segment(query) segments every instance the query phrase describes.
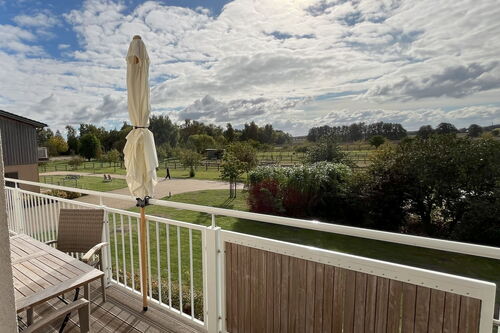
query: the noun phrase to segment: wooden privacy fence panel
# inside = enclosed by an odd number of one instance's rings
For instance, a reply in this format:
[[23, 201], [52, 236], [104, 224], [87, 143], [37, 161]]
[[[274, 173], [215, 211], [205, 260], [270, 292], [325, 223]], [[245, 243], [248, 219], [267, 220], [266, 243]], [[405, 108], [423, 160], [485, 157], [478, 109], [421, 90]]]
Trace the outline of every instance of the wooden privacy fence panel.
[[393, 332], [416, 333], [425, 332], [462, 333], [474, 333], [479, 331], [481, 301], [473, 298], [364, 273], [236, 244], [225, 241], [225, 272], [226, 330], [231, 333], [252, 332], [321, 332], [330, 333], [371, 332]]

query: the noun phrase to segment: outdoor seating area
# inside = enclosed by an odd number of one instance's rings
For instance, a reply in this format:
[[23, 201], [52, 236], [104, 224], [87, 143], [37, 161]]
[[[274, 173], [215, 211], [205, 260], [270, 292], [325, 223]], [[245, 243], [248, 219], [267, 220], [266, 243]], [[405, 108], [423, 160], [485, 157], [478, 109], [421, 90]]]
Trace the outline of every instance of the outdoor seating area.
[[[217, 227], [217, 216], [236, 216], [247, 220], [348, 235], [495, 259], [500, 258], [500, 250], [496, 248], [280, 217], [151, 199], [151, 204], [212, 214], [212, 226], [206, 226], [172, 220], [152, 215], [145, 215], [146, 229], [140, 231], [141, 214], [105, 206], [100, 206], [23, 190], [17, 187], [6, 189], [8, 220], [11, 237], [13, 266], [19, 324], [25, 331], [27, 324], [43, 323], [46, 318], [51, 319], [48, 327], [58, 330], [67, 313], [67, 306], [73, 306], [64, 332], [85, 331], [86, 313], [75, 310], [90, 306], [88, 321], [92, 332], [304, 332], [310, 328], [323, 332], [344, 332], [372, 327], [384, 332], [425, 332], [440, 328], [448, 332], [490, 332], [498, 321], [494, 319], [496, 287], [493, 283], [306, 246], [223, 230]], [[88, 241], [85, 249], [68, 249], [63, 246], [69, 229], [76, 237], [92, 226], [93, 218], [95, 230], [102, 230], [101, 238]], [[97, 242], [102, 252], [96, 269], [80, 260], [88, 262], [88, 255], [69, 255], [44, 243], [58, 239], [58, 248], [65, 251], [85, 252]], [[18, 185], [27, 184], [63, 190], [71, 190], [60, 186], [8, 179]], [[134, 200], [122, 195], [84, 190], [88, 194]], [[140, 244], [142, 231], [146, 239], [144, 258]], [[75, 298], [77, 288], [84, 289]]]

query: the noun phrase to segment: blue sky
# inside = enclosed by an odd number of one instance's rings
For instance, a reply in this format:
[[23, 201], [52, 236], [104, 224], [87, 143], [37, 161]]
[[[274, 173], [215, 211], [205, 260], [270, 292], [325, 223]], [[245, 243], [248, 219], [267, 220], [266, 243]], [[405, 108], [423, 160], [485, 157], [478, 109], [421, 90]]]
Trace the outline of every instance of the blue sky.
[[127, 117], [124, 55], [133, 34], [141, 34], [148, 48], [151, 60], [150, 75], [152, 111], [156, 114], [166, 114], [179, 123], [187, 118], [223, 125], [229, 121], [238, 126], [253, 120], [261, 124], [270, 123], [295, 135], [305, 134], [310, 126], [347, 124], [353, 122], [398, 121], [411, 130], [425, 124], [436, 125], [444, 120], [462, 127], [474, 123], [485, 125], [500, 122], [500, 8], [495, 1], [449, 0], [436, 1], [430, 0], [251, 0], [217, 1], [206, 0], [146, 1], [90, 0], [82, 1], [0, 0], [0, 62], [0, 108], [45, 122], [55, 129], [84, 122], [92, 122], [110, 128], [122, 123]]

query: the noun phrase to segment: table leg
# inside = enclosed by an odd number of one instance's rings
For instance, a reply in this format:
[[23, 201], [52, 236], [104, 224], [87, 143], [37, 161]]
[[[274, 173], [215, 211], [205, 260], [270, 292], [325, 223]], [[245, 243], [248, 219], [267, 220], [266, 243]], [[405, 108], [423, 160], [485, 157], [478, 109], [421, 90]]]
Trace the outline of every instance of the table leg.
[[90, 306], [91, 302], [90, 297], [90, 285], [89, 283], [85, 285], [84, 286], [84, 298], [88, 300], [88, 311], [90, 317]]
[[33, 308], [31, 307], [26, 310], [27, 316], [27, 325], [30, 326], [33, 322]]

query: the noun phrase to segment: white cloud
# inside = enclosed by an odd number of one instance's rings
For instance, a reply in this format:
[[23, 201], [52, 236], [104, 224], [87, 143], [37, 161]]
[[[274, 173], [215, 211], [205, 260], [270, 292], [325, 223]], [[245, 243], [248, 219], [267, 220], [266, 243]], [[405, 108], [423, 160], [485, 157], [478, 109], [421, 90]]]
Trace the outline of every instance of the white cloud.
[[41, 12], [34, 15], [19, 15], [14, 17], [13, 20], [15, 22], [20, 26], [28, 27], [45, 28], [49, 28], [58, 25], [59, 21], [56, 16], [48, 12]]
[[269, 122], [298, 134], [303, 134], [309, 126], [329, 122], [333, 124], [354, 121], [400, 121], [411, 128], [426, 123], [446, 121], [461, 123], [499, 121], [496, 105], [500, 105], [499, 25], [500, 9], [493, 1], [451, 0], [392, 1], [366, 0], [352, 1], [320, 0], [287, 1], [277, 0], [236, 0], [225, 5], [220, 15], [215, 16], [204, 8], [189, 9], [148, 1], [129, 9], [124, 2], [105, 0], [87, 0], [82, 7], [64, 15], [65, 23], [71, 25], [78, 38], [78, 50], [62, 43], [58, 46], [68, 60], [48, 59], [38, 38], [59, 22], [47, 11], [31, 16], [20, 15], [13, 19], [22, 27], [0, 24], [0, 62], [0, 76], [9, 78], [9, 83], [0, 83], [0, 107], [35, 113], [38, 107], [55, 127], [80, 121], [112, 122], [126, 119], [125, 56], [132, 35], [141, 34], [147, 46], [151, 61], [152, 106], [154, 110], [181, 109], [171, 113], [175, 119], [190, 118], [219, 123], [232, 122], [238, 125], [253, 120], [263, 123]]

